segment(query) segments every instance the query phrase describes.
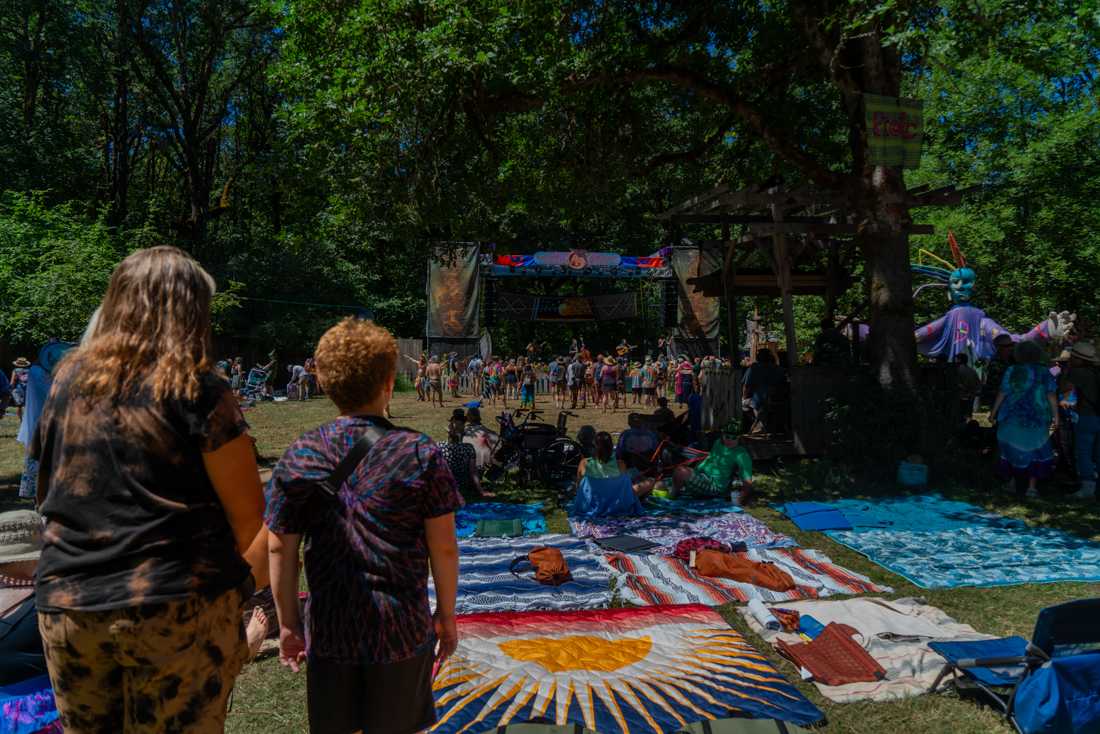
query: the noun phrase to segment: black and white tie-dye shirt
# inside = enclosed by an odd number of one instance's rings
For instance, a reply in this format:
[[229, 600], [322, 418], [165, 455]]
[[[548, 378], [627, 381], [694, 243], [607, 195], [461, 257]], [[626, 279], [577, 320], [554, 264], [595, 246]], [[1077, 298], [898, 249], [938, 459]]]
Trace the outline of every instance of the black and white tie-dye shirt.
[[395, 428], [379, 438], [334, 499], [320, 492], [316, 484], [330, 475], [372, 423], [390, 427], [382, 418], [343, 416], [303, 435], [291, 445], [274, 470], [267, 492], [266, 525], [275, 533], [305, 535], [305, 572], [310, 591], [306, 609], [306, 639], [309, 658], [348, 664], [392, 663], [426, 652], [435, 642], [427, 591], [428, 561], [425, 520], [455, 512], [462, 504], [455, 480], [438, 445], [424, 434]]
[[235, 397], [224, 380], [212, 372], [200, 377], [201, 391], [197, 401], [155, 401], [147, 388], [114, 401], [90, 400], [70, 389], [68, 377], [56, 382], [44, 408], [30, 452], [39, 459], [38, 498], [44, 521], [43, 548], [37, 571], [36, 604], [41, 611], [102, 611], [177, 600], [198, 594], [212, 598], [241, 584], [251, 571], [236, 549], [235, 537], [204, 466], [202, 453], [214, 451], [245, 433], [247, 426]]

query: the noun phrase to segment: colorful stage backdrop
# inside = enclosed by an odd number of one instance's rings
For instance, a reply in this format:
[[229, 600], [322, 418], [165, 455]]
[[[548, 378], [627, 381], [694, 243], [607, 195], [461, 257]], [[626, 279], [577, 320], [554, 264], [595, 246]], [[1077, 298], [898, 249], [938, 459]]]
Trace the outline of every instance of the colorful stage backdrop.
[[592, 321], [636, 318], [639, 314], [637, 294], [633, 292], [583, 296], [551, 296], [503, 292], [498, 294], [496, 305], [498, 321]]

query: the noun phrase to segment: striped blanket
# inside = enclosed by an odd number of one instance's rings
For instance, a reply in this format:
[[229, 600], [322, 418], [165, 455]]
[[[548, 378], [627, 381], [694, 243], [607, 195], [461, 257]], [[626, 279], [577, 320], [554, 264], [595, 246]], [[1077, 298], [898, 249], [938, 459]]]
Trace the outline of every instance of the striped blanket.
[[839, 594], [890, 593], [892, 589], [876, 585], [866, 577], [836, 565], [824, 554], [810, 549], [792, 548], [756, 551], [763, 561], [771, 562], [790, 575], [797, 587], [784, 593], [726, 579], [701, 577], [685, 563], [673, 557], [629, 554], [609, 554], [605, 561], [615, 573], [621, 601], [643, 606], [669, 604], [696, 603], [715, 605], [730, 603], [746, 603], [753, 599], [769, 602], [819, 598]]
[[[566, 535], [555, 534], [517, 538], [474, 538], [459, 540], [460, 567], [457, 594], [457, 613], [547, 610], [570, 610], [604, 608], [610, 605], [612, 598], [610, 582], [612, 574], [599, 555], [590, 551], [585, 541]], [[533, 574], [525, 564], [517, 577], [510, 569], [513, 560], [540, 546], [548, 546], [561, 550], [574, 580], [556, 587], [540, 584], [533, 579]], [[435, 587], [429, 583], [429, 595], [434, 609]]]
[[797, 545], [790, 537], [772, 530], [766, 524], [749, 514], [727, 512], [723, 514], [707, 515], [683, 514], [621, 518], [602, 518], [591, 520], [570, 517], [570, 524], [574, 535], [583, 538], [602, 538], [620, 535], [640, 537], [660, 545], [654, 552], [658, 554], [671, 554], [679, 541], [695, 537], [705, 537], [729, 544], [743, 543], [750, 548], [768, 548], [791, 547]]

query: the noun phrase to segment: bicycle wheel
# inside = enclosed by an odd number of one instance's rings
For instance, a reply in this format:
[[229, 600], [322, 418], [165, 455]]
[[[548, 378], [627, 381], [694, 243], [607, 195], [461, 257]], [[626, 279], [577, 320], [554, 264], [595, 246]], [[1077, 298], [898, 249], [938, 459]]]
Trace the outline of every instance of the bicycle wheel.
[[575, 479], [578, 467], [583, 454], [580, 444], [568, 438], [558, 438], [540, 452], [539, 456], [543, 480], [550, 484], [555, 485], [571, 482]]

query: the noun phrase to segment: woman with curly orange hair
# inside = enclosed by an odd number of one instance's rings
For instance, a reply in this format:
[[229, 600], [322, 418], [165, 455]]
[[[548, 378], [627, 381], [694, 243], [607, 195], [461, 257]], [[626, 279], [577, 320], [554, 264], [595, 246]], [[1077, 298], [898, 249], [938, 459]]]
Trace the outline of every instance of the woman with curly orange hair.
[[132, 253], [115, 270], [98, 313], [80, 346], [69, 353], [59, 366], [31, 449], [40, 462], [38, 500], [45, 523], [36, 586], [36, 606], [57, 706], [65, 732], [222, 732], [228, 695], [248, 654], [241, 612], [255, 585], [267, 585], [266, 534], [262, 525], [263, 497], [251, 438], [235, 397], [211, 360], [210, 306], [215, 283], [199, 264], [177, 248], [157, 247]]

